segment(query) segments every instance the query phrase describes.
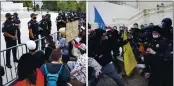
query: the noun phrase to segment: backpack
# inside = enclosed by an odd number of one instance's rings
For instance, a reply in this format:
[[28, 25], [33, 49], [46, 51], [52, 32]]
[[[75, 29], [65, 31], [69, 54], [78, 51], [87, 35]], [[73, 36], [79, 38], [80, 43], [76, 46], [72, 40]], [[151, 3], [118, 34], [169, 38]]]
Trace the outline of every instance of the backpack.
[[63, 67], [63, 66], [62, 64], [59, 70], [56, 74], [52, 74], [48, 72], [46, 65], [45, 63], [44, 67], [46, 74], [47, 86], [57, 86], [57, 83], [58, 79]]

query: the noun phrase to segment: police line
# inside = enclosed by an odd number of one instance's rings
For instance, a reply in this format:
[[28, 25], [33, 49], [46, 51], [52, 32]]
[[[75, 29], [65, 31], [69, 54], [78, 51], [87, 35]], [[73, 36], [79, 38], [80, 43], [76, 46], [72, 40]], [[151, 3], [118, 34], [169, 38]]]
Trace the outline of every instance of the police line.
[[[12, 69], [11, 67], [10, 69], [5, 66], [6, 60], [6, 56], [5, 55], [7, 50], [9, 50], [15, 48], [17, 49], [17, 58], [19, 59], [22, 54], [29, 52], [29, 51], [25, 43], [21, 44], [19, 44], [15, 46], [5, 49], [0, 51], [2, 58], [0, 58], [0, 65], [3, 66], [4, 66], [5, 74], [3, 77], [4, 82], [3, 85], [6, 86], [11, 86], [9, 84], [13, 83], [17, 78], [17, 66], [15, 62]], [[54, 32], [56, 33], [50, 34], [53, 38], [54, 41], [56, 42], [57, 41], [57, 35], [59, 35], [59, 32]], [[37, 49], [41, 50], [40, 42], [39, 41], [42, 41], [40, 40], [45, 39], [45, 37], [43, 37], [34, 41], [37, 42], [38, 40], [39, 43], [38, 47], [39, 45], [39, 48]], [[58, 36], [59, 37], [58, 40], [60, 39], [60, 36]], [[19, 50], [20, 48], [21, 46], [21, 51]]]

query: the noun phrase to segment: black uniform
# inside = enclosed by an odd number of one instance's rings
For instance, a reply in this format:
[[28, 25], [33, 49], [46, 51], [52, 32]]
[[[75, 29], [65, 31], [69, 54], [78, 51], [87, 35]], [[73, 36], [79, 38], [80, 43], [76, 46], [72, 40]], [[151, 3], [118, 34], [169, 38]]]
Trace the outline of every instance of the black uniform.
[[159, 37], [161, 38], [155, 39], [151, 42], [151, 47], [156, 53], [155, 55], [149, 54], [151, 55], [147, 55], [143, 56], [145, 57], [145, 63], [146, 65], [145, 72], [150, 72], [151, 74], [149, 84], [149, 86], [174, 86], [169, 84], [171, 83], [169, 83], [164, 79], [167, 79], [165, 72], [167, 70], [165, 70], [167, 66], [164, 65], [168, 63], [165, 59], [166, 59], [165, 52], [166, 54], [166, 50], [165, 50], [168, 46], [167, 40], [165, 38]]
[[59, 21], [61, 22], [57, 22], [57, 29], [59, 32], [59, 29], [66, 26], [66, 24], [64, 24], [63, 20], [66, 19], [62, 17], [64, 16], [59, 15], [56, 19], [58, 21]]
[[50, 19], [47, 19], [48, 30], [48, 34], [51, 34], [51, 31], [52, 23]]
[[46, 19], [48, 27], [48, 34], [51, 34], [51, 30], [52, 24], [50, 17], [51, 19], [51, 15], [50, 14], [46, 14]]
[[[9, 34], [13, 36], [14, 36], [18, 35], [16, 34], [17, 30], [16, 29], [13, 21], [11, 20], [6, 20], [3, 24], [2, 31], [3, 33], [7, 32]], [[17, 45], [17, 41], [10, 37], [4, 36], [6, 44], [6, 48], [11, 48], [9, 47], [16, 46]], [[6, 52], [6, 65], [10, 65], [10, 56], [11, 52], [10, 54], [11, 50], [12, 49], [8, 49]], [[17, 60], [16, 53], [16, 47], [14, 47], [13, 49], [12, 47], [13, 57], [14, 62], [18, 61]]]
[[[59, 15], [56, 19], [56, 21], [60, 21], [61, 22], [57, 22], [57, 30], [58, 32], [60, 28], [65, 27], [66, 27], [66, 23], [62, 21], [66, 21], [66, 17], [65, 19], [63, 15]], [[59, 35], [57, 35], [57, 39], [59, 40]]]
[[[49, 35], [48, 31], [49, 33], [48, 26], [46, 19], [42, 19], [39, 23], [40, 33], [42, 38], [43, 37], [44, 37]], [[45, 39], [43, 39], [41, 41], [41, 45], [43, 47], [41, 47], [43, 51], [45, 47]]]
[[[19, 26], [15, 26], [16, 29], [18, 34], [17, 33], [18, 40], [18, 44], [21, 44], [21, 39], [20, 35], [21, 37], [20, 27]], [[14, 18], [13, 20], [15, 24], [20, 24], [22, 22], [18, 19], [20, 18]]]
[[[38, 39], [39, 31], [39, 25], [37, 21], [30, 20], [28, 23], [28, 28], [31, 29], [32, 29], [32, 34], [33, 32], [34, 39], [30, 36], [29, 37], [30, 40], [37, 40]], [[38, 42], [36, 42], [36, 49], [38, 49]]]

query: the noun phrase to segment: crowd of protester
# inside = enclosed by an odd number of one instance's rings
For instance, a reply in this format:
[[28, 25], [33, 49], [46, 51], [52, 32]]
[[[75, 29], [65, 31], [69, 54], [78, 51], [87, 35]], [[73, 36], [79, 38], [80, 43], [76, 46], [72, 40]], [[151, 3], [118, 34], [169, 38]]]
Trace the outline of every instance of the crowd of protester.
[[[104, 77], [98, 77], [102, 75], [108, 76], [114, 80], [118, 86], [125, 86], [125, 83], [124, 83], [122, 78], [125, 77], [124, 67], [121, 67], [121, 63], [119, 62], [118, 57], [123, 56], [124, 52], [121, 53], [119, 49], [129, 42], [130, 44], [136, 60], [137, 61], [137, 65], [134, 69], [138, 69], [139, 76], [141, 76], [148, 81], [148, 86], [173, 86], [173, 33], [172, 20], [169, 18], [164, 18], [161, 25], [155, 25], [152, 23], [139, 26], [138, 23], [135, 23], [132, 28], [129, 29], [125, 26], [121, 26], [117, 30], [117, 26], [111, 27], [109, 26], [104, 29], [100, 28], [96, 29], [95, 28], [91, 28], [91, 24], [88, 24], [89, 39], [88, 40], [88, 55], [89, 57], [88, 62], [89, 60], [88, 69], [89, 83], [96, 84], [103, 83], [99, 81]], [[107, 81], [104, 82], [108, 84], [104, 86], [116, 86], [111, 80], [109, 81], [105, 80]], [[127, 40], [123, 40], [123, 36], [124, 32], [125, 32], [128, 38]], [[133, 71], [131, 75], [132, 76], [133, 76], [135, 71]], [[123, 57], [123, 62], [124, 62], [124, 58]]]
[[[51, 19], [50, 21], [51, 16], [50, 14], [42, 15], [42, 20], [38, 23], [38, 27], [36, 28], [36, 23], [33, 22], [35, 22], [37, 18], [37, 14], [32, 13], [31, 16], [31, 22], [30, 20], [28, 24], [29, 30], [29, 34], [30, 40], [26, 42], [26, 45], [29, 51], [21, 56], [18, 62], [17, 71], [17, 76], [18, 76], [17, 80], [12, 83], [12, 86], [72, 86], [85, 86], [86, 84], [86, 31], [86, 18], [85, 13], [81, 12], [59, 12], [56, 20], [57, 24], [57, 30], [59, 33], [57, 40], [58, 41], [54, 41], [52, 35], [50, 35], [51, 33], [52, 26]], [[79, 35], [75, 38], [69, 42], [66, 39], [66, 23], [75, 21], [76, 20], [80, 21], [79, 22], [78, 29]], [[39, 38], [35, 37], [36, 34], [31, 30], [30, 29], [38, 29], [37, 35], [39, 35], [40, 34], [43, 39], [41, 39], [41, 50], [38, 49], [38, 43], [36, 40]], [[4, 84], [3, 83], [2, 76], [4, 75], [4, 71], [3, 67], [0, 67], [1, 71], [0, 76], [0, 85]], [[11, 21], [11, 19], [12, 15], [8, 13], [7, 17], [7, 21]], [[10, 68], [12, 68], [10, 64], [6, 65]], [[33, 37], [32, 35], [31, 33], [33, 33]]]

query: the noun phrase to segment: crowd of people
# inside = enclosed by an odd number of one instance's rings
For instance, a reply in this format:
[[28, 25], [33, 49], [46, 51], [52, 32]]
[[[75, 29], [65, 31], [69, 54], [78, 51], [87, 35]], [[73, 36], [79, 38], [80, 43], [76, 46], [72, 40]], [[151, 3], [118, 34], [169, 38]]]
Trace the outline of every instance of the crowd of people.
[[[51, 33], [52, 25], [51, 20], [51, 16], [50, 14], [42, 15], [42, 20], [39, 22], [37, 22], [37, 14], [33, 13], [30, 15], [31, 19], [28, 23], [29, 37], [30, 40], [26, 42], [27, 47], [29, 51], [21, 56], [19, 60], [16, 57], [16, 48], [12, 48], [14, 61], [18, 63], [17, 69], [17, 73], [18, 79], [11, 85], [16, 86], [72, 86], [70, 85], [77, 86], [85, 86], [86, 84], [86, 29], [86, 14], [82, 12], [60, 12], [59, 11], [57, 19], [56, 17], [57, 31], [59, 32], [58, 36], [57, 41], [54, 41], [52, 36]], [[14, 15], [7, 13], [5, 17], [6, 17], [7, 20], [3, 23], [2, 33], [3, 31], [5, 39], [7, 47], [5, 48], [9, 48], [13, 46], [16, 46], [17, 44], [21, 44], [20, 35], [20, 21], [17, 13], [14, 13]], [[66, 39], [66, 23], [76, 21], [74, 20], [79, 20], [78, 29], [79, 35], [75, 38], [68, 42]], [[11, 48], [6, 54], [6, 65], [8, 68], [12, 68], [11, 64], [10, 63], [10, 52]], [[41, 50], [38, 50], [39, 44], [38, 46], [38, 41], [34, 41], [38, 39], [39, 39], [39, 35], [44, 39], [41, 39]], [[4, 74], [4, 70], [2, 66], [1, 71], [0, 85], [1, 83], [2, 85], [2, 77]], [[18, 39], [18, 43], [17, 42]]]
[[[115, 81], [117, 85], [111, 84], [111, 80], [107, 82], [107, 78], [105, 86], [126, 86], [122, 78], [125, 77], [125, 73], [124, 69], [118, 59], [118, 57], [123, 56], [124, 52], [120, 53], [120, 47], [123, 48], [123, 46], [129, 42], [130, 44], [136, 60], [138, 65], [134, 68], [140, 70], [139, 75], [140, 76], [144, 77], [148, 82], [148, 86], [173, 86], [173, 33], [172, 20], [169, 18], [164, 18], [161, 25], [155, 25], [152, 23], [139, 26], [138, 23], [135, 23], [132, 28], [129, 29], [125, 26], [121, 26], [117, 30], [117, 26], [111, 27], [109, 26], [105, 28], [105, 30], [100, 28], [96, 29], [91, 28], [91, 24], [88, 24], [88, 30], [89, 34], [88, 41], [88, 56], [89, 63], [88, 68], [89, 83], [94, 84], [94, 83], [99, 85], [100, 79], [102, 79], [101, 75], [105, 75], [110, 77], [111, 78]], [[128, 38], [127, 40], [123, 40], [123, 35], [125, 32]], [[133, 76], [135, 71], [133, 71], [131, 75], [132, 76]], [[123, 62], [124, 62], [124, 58], [123, 57]]]

